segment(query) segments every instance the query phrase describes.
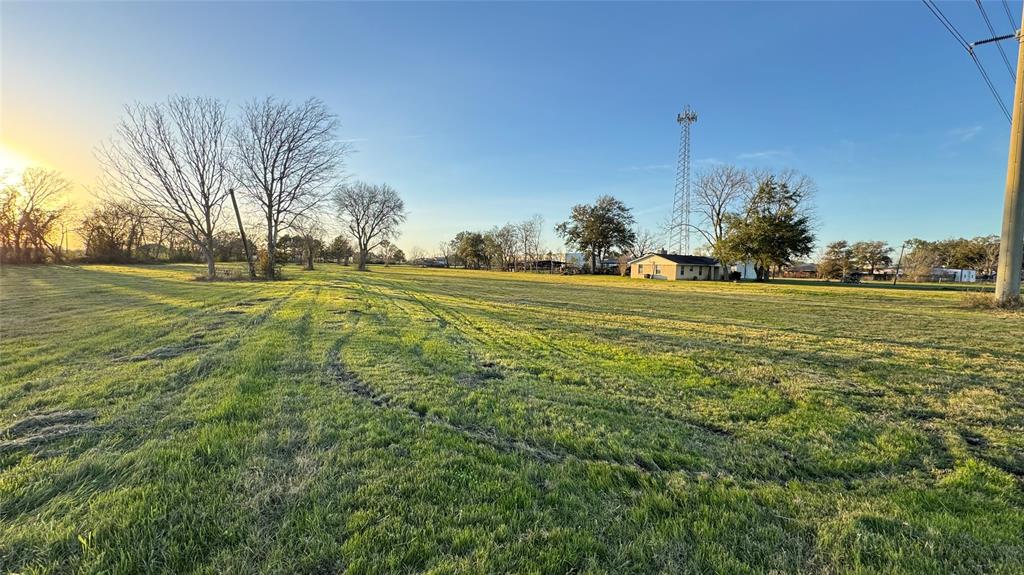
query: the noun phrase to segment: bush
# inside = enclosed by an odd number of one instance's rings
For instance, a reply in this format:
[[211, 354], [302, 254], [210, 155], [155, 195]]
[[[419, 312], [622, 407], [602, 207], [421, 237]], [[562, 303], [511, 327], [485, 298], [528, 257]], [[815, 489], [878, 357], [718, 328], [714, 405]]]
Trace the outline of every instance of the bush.
[[280, 279], [281, 275], [281, 265], [277, 263], [272, 273], [268, 273], [268, 269], [270, 264], [268, 251], [263, 248], [258, 250], [256, 257], [255, 269], [257, 276], [263, 278]]

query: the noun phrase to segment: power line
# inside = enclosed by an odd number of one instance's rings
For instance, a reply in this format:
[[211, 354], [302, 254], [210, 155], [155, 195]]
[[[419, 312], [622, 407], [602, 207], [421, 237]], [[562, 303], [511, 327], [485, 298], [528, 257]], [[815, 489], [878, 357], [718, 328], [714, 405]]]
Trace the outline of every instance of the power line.
[[1013, 17], [1011, 10], [1007, 0], [1002, 0], [1003, 7], [1007, 16], [1012, 30], [1016, 31], [1016, 22]]
[[934, 0], [921, 0], [925, 5], [955, 39], [966, 51], [971, 58], [1000, 108], [1002, 110], [1008, 121], [1011, 121], [1011, 115], [979, 59], [977, 57], [972, 47], [967, 41], [965, 37], [959, 32], [953, 24], [942, 12], [934, 2]]
[[934, 3], [933, 1], [925, 0], [921, 0], [932, 13], [944, 26], [962, 47], [969, 52], [971, 51], [969, 44], [965, 38], [957, 31], [955, 27]]
[[[997, 35], [984, 7], [981, 0], [975, 0], [978, 8], [983, 18], [990, 33], [993, 37]], [[996, 45], [1008, 71], [1010, 77], [1015, 79], [1015, 74], [1012, 66], [1001, 44], [997, 42]]]
[[969, 54], [974, 62], [1000, 108], [1001, 108], [1008, 121], [1012, 123], [1011, 115], [1002, 99], [999, 95], [997, 90], [993, 84], [984, 68], [972, 49]]

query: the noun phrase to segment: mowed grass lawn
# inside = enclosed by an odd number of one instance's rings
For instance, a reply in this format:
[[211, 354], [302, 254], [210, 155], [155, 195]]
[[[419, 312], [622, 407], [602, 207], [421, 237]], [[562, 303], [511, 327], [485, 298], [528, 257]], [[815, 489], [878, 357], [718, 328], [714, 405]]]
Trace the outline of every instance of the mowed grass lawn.
[[1016, 573], [1024, 573], [1024, 315], [964, 309], [956, 292], [786, 284], [662, 283], [637, 280], [378, 267], [364, 274], [330, 264], [310, 273], [287, 267], [285, 282], [207, 284], [192, 280], [199, 267], [6, 267], [0, 277], [0, 571], [112, 573]]

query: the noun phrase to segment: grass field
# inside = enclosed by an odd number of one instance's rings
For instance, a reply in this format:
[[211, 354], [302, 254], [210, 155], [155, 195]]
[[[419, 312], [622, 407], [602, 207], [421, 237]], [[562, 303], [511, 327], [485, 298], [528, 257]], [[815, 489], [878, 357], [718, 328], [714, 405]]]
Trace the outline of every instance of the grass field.
[[391, 268], [362, 273], [327, 264], [313, 273], [287, 268], [285, 282], [204, 284], [193, 280], [197, 267], [7, 267], [0, 279], [0, 572], [328, 573], [1023, 573], [1024, 569], [1024, 315], [962, 309], [958, 292], [784, 284], [660, 283], [618, 279]]

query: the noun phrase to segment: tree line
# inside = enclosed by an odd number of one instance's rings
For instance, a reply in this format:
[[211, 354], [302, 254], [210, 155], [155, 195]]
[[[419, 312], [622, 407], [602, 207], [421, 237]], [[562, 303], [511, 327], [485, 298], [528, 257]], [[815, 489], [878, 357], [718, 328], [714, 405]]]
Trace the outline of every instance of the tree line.
[[972, 238], [953, 238], [936, 241], [928, 241], [916, 238], [908, 240], [901, 246], [904, 257], [893, 259], [897, 249], [883, 241], [862, 241], [851, 243], [844, 240], [835, 241], [825, 247], [817, 265], [817, 275], [823, 279], [841, 278], [857, 272], [873, 275], [880, 269], [890, 268], [895, 264], [900, 266], [901, 275], [916, 281], [926, 281], [932, 278], [936, 268], [964, 269], [975, 270], [981, 280], [994, 278], [998, 263], [1000, 237], [991, 235]]
[[536, 215], [524, 221], [496, 226], [486, 231], [461, 231], [450, 240], [441, 242], [438, 249], [440, 259], [445, 266], [461, 266], [472, 269], [496, 269], [510, 271], [535, 264], [543, 255], [542, 240], [544, 221], [541, 215]]
[[[64, 260], [69, 227], [81, 236], [87, 258], [93, 261], [135, 261], [162, 257], [172, 261], [204, 260], [208, 278], [215, 278], [217, 261], [244, 259], [252, 276], [276, 278], [282, 254], [289, 258], [299, 252], [308, 269], [325, 248], [323, 219], [330, 213], [354, 245], [353, 252], [338, 258], [355, 258], [361, 270], [375, 251], [394, 259], [393, 241], [406, 217], [405, 203], [389, 185], [347, 181], [343, 163], [351, 148], [338, 137], [339, 120], [315, 97], [299, 103], [269, 98], [248, 102], [232, 117], [225, 102], [209, 98], [173, 97], [162, 103], [129, 105], [115, 128], [115, 136], [97, 151], [103, 168], [96, 199], [77, 221], [71, 221], [67, 195], [73, 186], [59, 173], [39, 168], [28, 169], [15, 181], [4, 185], [0, 201], [0, 261], [13, 264]], [[340, 254], [342, 246], [335, 238], [330, 247]]]

